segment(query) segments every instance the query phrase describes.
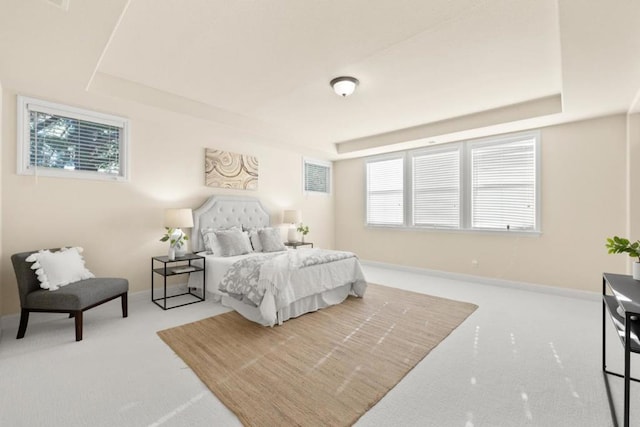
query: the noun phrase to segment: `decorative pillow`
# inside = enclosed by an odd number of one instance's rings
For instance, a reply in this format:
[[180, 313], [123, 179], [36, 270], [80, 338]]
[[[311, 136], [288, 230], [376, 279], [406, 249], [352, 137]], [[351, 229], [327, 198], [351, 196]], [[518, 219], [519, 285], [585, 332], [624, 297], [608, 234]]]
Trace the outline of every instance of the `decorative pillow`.
[[35, 272], [40, 283], [41, 288], [53, 291], [71, 283], [95, 277], [85, 266], [84, 258], [80, 255], [84, 250], [80, 247], [74, 247], [70, 248], [63, 248], [55, 253], [45, 249], [33, 254], [26, 258], [26, 262], [33, 262], [32, 268]]
[[271, 252], [282, 251], [286, 250], [281, 238], [281, 234], [279, 229], [273, 228], [268, 227], [263, 229], [258, 230], [259, 239], [262, 247], [263, 252]]
[[235, 226], [227, 229], [221, 228], [217, 229], [209, 228], [202, 229], [201, 232], [202, 237], [206, 252], [217, 256], [221, 256], [221, 248], [216, 235], [216, 231], [224, 231], [239, 230], [239, 228]]
[[248, 234], [243, 232], [238, 229], [232, 230], [219, 230], [215, 232], [220, 248], [220, 255], [224, 257], [240, 255], [246, 254], [253, 251], [252, 250]]
[[212, 228], [201, 229], [201, 233], [205, 249], [208, 254], [213, 254], [218, 255], [220, 252], [220, 247], [217, 239], [215, 233], [216, 230]]
[[251, 244], [254, 252], [262, 252], [263, 250], [260, 240], [258, 232], [258, 231], [263, 228], [253, 228], [255, 229], [250, 229], [248, 230], [250, 241]]

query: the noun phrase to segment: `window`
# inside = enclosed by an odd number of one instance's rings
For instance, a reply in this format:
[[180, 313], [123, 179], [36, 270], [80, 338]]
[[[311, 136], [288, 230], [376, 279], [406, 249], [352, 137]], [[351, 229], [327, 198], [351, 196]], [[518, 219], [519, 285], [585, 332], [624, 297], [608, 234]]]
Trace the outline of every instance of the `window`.
[[460, 146], [438, 150], [431, 150], [412, 154], [413, 198], [413, 225], [458, 228], [460, 224], [460, 198], [461, 194], [460, 169]]
[[367, 224], [378, 226], [386, 225], [467, 230], [512, 231], [539, 232], [539, 187], [538, 158], [539, 132], [528, 132], [513, 135], [449, 144], [371, 158], [366, 161], [367, 190]]
[[367, 223], [374, 225], [402, 225], [404, 222], [404, 185], [403, 183], [404, 157], [397, 157], [393, 158], [386, 158], [367, 162]]
[[485, 229], [505, 229], [530, 230], [535, 229], [536, 197], [535, 138], [527, 138], [508, 142], [472, 144], [470, 148], [471, 162], [471, 227]]
[[331, 194], [331, 163], [322, 161], [307, 159], [303, 159], [303, 171], [304, 175], [303, 179], [304, 191], [306, 193], [318, 193]]
[[127, 164], [128, 120], [118, 117], [30, 98], [18, 96], [18, 173], [23, 174], [94, 179], [105, 179], [124, 180], [128, 179]]

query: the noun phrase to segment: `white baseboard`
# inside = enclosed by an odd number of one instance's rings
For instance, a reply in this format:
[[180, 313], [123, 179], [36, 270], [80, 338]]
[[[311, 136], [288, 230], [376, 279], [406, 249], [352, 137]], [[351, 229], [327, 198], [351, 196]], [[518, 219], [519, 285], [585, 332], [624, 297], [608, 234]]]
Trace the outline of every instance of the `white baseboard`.
[[524, 282], [513, 281], [502, 279], [449, 272], [418, 267], [406, 266], [375, 261], [361, 260], [361, 264], [377, 267], [418, 274], [455, 280], [465, 281], [494, 286], [512, 288], [533, 292], [553, 294], [560, 296], [590, 300], [597, 301], [602, 298], [600, 293], [588, 291]]

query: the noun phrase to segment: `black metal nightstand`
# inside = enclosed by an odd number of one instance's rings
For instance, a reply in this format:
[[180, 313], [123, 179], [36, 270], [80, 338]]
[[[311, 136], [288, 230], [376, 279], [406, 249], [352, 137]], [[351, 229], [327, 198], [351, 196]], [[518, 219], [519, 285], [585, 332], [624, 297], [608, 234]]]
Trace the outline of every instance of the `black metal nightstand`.
[[[158, 256], [152, 257], [151, 264], [151, 300], [157, 305], [164, 310], [175, 308], [204, 301], [206, 293], [206, 266], [205, 257], [191, 253], [180, 257], [176, 257], [173, 261], [166, 256]], [[167, 277], [190, 273], [201, 272], [203, 276], [203, 287], [200, 295], [193, 293], [189, 287], [186, 292], [174, 295], [167, 296]], [[154, 298], [154, 279], [156, 274], [163, 277], [163, 292], [162, 296], [158, 298]], [[195, 300], [167, 307], [167, 300], [173, 298], [180, 297], [186, 295], [195, 298]], [[202, 260], [202, 267], [191, 264], [195, 260]], [[162, 267], [156, 268], [155, 263], [161, 263]], [[161, 305], [158, 301], [162, 301]]]
[[314, 247], [312, 242], [285, 242], [284, 245], [288, 247], [293, 247], [291, 248], [296, 249], [301, 246], [310, 245], [312, 249]]

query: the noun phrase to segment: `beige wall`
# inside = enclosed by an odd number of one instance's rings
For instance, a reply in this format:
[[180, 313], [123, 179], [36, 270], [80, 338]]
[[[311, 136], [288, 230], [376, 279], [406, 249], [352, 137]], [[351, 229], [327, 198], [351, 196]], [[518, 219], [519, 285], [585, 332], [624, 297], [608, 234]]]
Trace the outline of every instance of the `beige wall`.
[[[542, 236], [530, 236], [484, 233], [379, 229], [365, 227], [365, 159], [342, 160], [335, 163], [334, 172], [336, 183], [336, 245], [337, 249], [355, 251], [362, 259], [450, 272], [592, 291], [600, 290], [602, 271], [626, 273], [629, 257], [608, 255], [604, 246], [606, 236], [626, 233], [626, 115], [608, 117], [541, 129]], [[477, 268], [472, 265], [472, 260], [478, 260]]]
[[[3, 95], [3, 88], [1, 80], [0, 83], [0, 147], [4, 147], [3, 116], [3, 103], [1, 102]], [[0, 196], [0, 243], [2, 242], [2, 199]], [[0, 284], [0, 316], [2, 315], [3, 300], [4, 292], [3, 288]], [[2, 169], [2, 152], [0, 149], [0, 189], [1, 185], [2, 175], [1, 173]], [[4, 258], [3, 250], [2, 249], [2, 245], [0, 244], [0, 260]], [[2, 320], [0, 317], [0, 338], [2, 337]], [[2, 276], [4, 268], [0, 262], [0, 277]]]
[[[166, 244], [158, 241], [163, 233], [163, 210], [170, 207], [198, 207], [210, 196], [216, 194], [235, 194], [259, 197], [272, 213], [272, 223], [280, 223], [282, 208], [302, 209], [304, 222], [310, 225], [309, 239], [321, 247], [333, 247], [333, 196], [304, 196], [302, 192], [302, 156], [309, 154], [288, 149], [274, 148], [271, 142], [212, 122], [138, 104], [82, 92], [65, 92], [52, 85], [49, 93], [24, 93], [32, 96], [128, 117], [131, 121], [131, 180], [124, 183], [26, 176], [16, 175], [16, 91], [6, 87], [2, 98], [4, 106], [0, 171], [2, 213], [0, 230], [4, 231], [1, 237], [2, 263], [0, 292], [3, 296], [0, 314], [10, 314], [19, 312], [19, 301], [9, 255], [16, 252], [65, 245], [83, 246], [88, 267], [97, 275], [129, 278], [131, 292], [150, 289], [150, 257], [167, 252]], [[204, 186], [204, 150], [208, 147], [255, 155], [260, 162], [258, 191], [237, 191], [216, 189]]]
[[640, 164], [640, 113], [628, 115], [628, 169], [629, 173], [628, 180], [628, 196], [629, 200], [628, 207], [628, 230], [627, 235], [635, 240], [640, 238], [640, 167], [636, 166]]

